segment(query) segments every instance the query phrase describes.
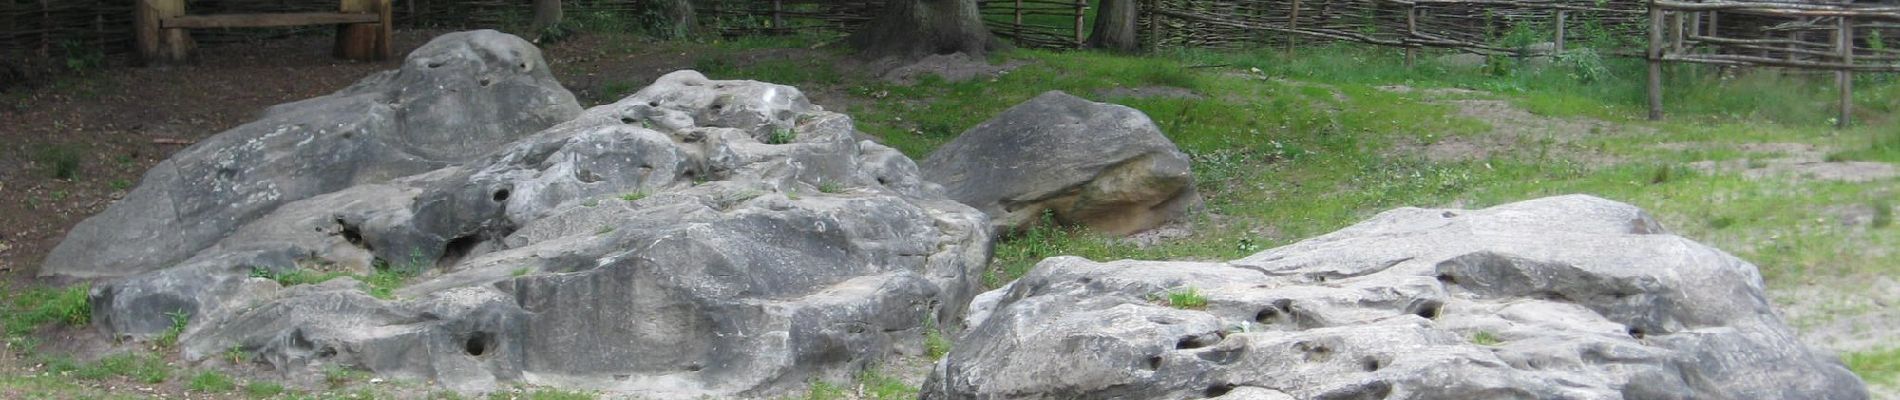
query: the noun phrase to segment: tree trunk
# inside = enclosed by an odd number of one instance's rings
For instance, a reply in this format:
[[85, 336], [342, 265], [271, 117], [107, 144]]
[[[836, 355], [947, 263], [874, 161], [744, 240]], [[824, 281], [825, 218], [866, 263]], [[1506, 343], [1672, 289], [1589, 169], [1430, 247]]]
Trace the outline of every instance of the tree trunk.
[[693, 36], [697, 29], [695, 10], [690, 0], [666, 0], [658, 2], [659, 14], [663, 17], [665, 25], [658, 30], [659, 36], [670, 38], [684, 38]]
[[533, 15], [532, 28], [537, 35], [546, 34], [550, 28], [558, 26], [563, 19], [563, 14], [561, 0], [533, 0]]
[[1138, 26], [1137, 27], [1138, 9], [1132, 0], [1101, 0], [1091, 36], [1088, 42], [1088, 47], [1119, 52], [1130, 53], [1139, 51]]
[[982, 57], [993, 43], [987, 29], [984, 25], [975, 0], [888, 0], [881, 14], [847, 40], [858, 49], [861, 55], [874, 59], [887, 57], [914, 58], [935, 54], [948, 54], [961, 52], [974, 57]]

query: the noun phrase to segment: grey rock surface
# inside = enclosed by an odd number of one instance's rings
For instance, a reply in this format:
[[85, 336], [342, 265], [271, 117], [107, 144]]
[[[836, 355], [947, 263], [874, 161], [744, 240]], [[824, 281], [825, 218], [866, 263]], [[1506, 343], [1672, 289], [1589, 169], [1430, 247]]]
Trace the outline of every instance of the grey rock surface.
[[[1048, 258], [1012, 285], [979, 296], [972, 308], [973, 326], [935, 368], [923, 388], [924, 399], [1144, 398], [1355, 399], [1866, 399], [1865, 385], [1833, 356], [1804, 346], [1771, 308], [1755, 266], [1726, 253], [1671, 234], [1636, 207], [1588, 196], [1571, 195], [1511, 203], [1481, 210], [1396, 209], [1340, 231], [1225, 263], [1122, 261], [1101, 263], [1073, 257]], [[1206, 301], [1203, 307], [1171, 307], [1171, 296], [1191, 291]]]
[[1052, 214], [1057, 223], [1085, 225], [1106, 233], [1124, 235], [1151, 228], [1181, 217], [1201, 204], [1193, 183], [1189, 158], [1175, 146], [1143, 112], [1124, 106], [1094, 102], [1054, 90], [1010, 109], [965, 132], [921, 162], [927, 180], [943, 185], [949, 197], [988, 213], [996, 232], [1020, 229], [1040, 223], [1044, 212]]
[[381, 182], [474, 159], [507, 143], [578, 115], [581, 109], [572, 95], [554, 79], [537, 48], [516, 36], [485, 30], [447, 34], [432, 40], [409, 55], [400, 69], [376, 74], [332, 95], [274, 106], [258, 120], [209, 137], [153, 167], [124, 199], [74, 227], [45, 260], [40, 275], [79, 278], [119, 277], [153, 270], [177, 264], [283, 204], [361, 184]]
[[[337, 366], [364, 369], [386, 377], [439, 383], [459, 391], [480, 393], [511, 381], [658, 398], [774, 395], [801, 388], [813, 379], [842, 380], [890, 356], [923, 354], [927, 329], [959, 330], [964, 307], [977, 292], [991, 246], [984, 214], [944, 197], [940, 187], [922, 181], [915, 164], [892, 149], [859, 139], [850, 117], [813, 107], [796, 88], [752, 81], [719, 81], [681, 70], [614, 104], [603, 105], [470, 162], [383, 182], [356, 186], [287, 203], [174, 266], [96, 286], [93, 296], [97, 325], [118, 337], [153, 337], [168, 326], [167, 312], [191, 315], [179, 346], [187, 360], [212, 360], [236, 347], [291, 379], [320, 379], [322, 369]], [[418, 275], [398, 287], [367, 285], [392, 271], [418, 271]], [[317, 284], [283, 285], [284, 276], [352, 274]]]

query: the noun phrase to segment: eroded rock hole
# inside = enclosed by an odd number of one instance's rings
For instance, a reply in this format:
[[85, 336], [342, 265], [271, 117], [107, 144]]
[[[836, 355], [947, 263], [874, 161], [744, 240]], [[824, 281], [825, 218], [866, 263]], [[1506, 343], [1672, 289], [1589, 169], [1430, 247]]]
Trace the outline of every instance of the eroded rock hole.
[[426, 64], [426, 68], [435, 69], [433, 68], [438, 68], [444, 65], [444, 63], [440, 61], [431, 61]]
[[480, 86], [484, 87], [488, 87], [492, 85], [492, 79], [488, 78], [481, 78], [478, 82]]
[[634, 124], [638, 121], [635, 118], [628, 116], [620, 118], [620, 121], [624, 124]]
[[1209, 387], [1204, 390], [1204, 396], [1210, 398], [1224, 396], [1233, 390], [1237, 386], [1232, 384], [1217, 384]]
[[493, 348], [494, 342], [492, 335], [486, 332], [476, 332], [467, 339], [464, 344], [464, 349], [466, 353], [472, 356], [481, 356], [487, 353]]
[[500, 189], [493, 193], [492, 197], [493, 201], [498, 202], [503, 202], [507, 200], [511, 194], [509, 189], [504, 188]]
[[1262, 324], [1272, 324], [1278, 322], [1284, 314], [1280, 309], [1270, 307], [1259, 311], [1255, 317], [1255, 321]]
[[1147, 369], [1152, 370], [1156, 370], [1160, 367], [1163, 362], [1163, 357], [1157, 355], [1148, 357], [1147, 362]]
[[1361, 361], [1361, 365], [1362, 369], [1368, 372], [1372, 372], [1381, 369], [1383, 365], [1378, 359], [1371, 357], [1367, 357]]
[[1449, 274], [1439, 274], [1436, 278], [1440, 283], [1448, 285], [1454, 285], [1458, 283], [1455, 277]]
[[1219, 336], [1207, 335], [1195, 336], [1185, 337], [1179, 340], [1176, 345], [1176, 349], [1193, 349], [1205, 347], [1213, 344], [1219, 340]]
[[1646, 337], [1646, 333], [1644, 329], [1636, 327], [1631, 327], [1627, 329], [1627, 334], [1631, 337], [1637, 339], [1643, 339]]
[[341, 217], [334, 220], [341, 228], [338, 234], [348, 243], [354, 246], [368, 250], [372, 250], [368, 244], [366, 244], [359, 228], [347, 223]]
[[685, 370], [692, 372], [698, 372], [702, 370], [703, 366], [696, 364], [693, 364], [686, 366]]
[[480, 244], [481, 238], [476, 235], [467, 235], [454, 238], [446, 243], [441, 257], [436, 263], [439, 268], [451, 266], [467, 256]]
[[1411, 307], [1410, 313], [1428, 319], [1436, 319], [1441, 313], [1443, 302], [1435, 299], [1425, 299], [1414, 303]]
[[650, 101], [646, 104], [650, 107], [657, 107], [660, 105], [659, 102], [655, 101]]

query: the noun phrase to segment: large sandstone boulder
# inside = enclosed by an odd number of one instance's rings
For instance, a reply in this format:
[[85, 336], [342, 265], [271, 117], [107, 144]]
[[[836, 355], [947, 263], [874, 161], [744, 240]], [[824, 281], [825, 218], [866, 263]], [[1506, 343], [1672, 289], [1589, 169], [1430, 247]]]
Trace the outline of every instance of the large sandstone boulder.
[[[168, 314], [191, 316], [180, 346], [187, 360], [214, 360], [235, 348], [293, 379], [317, 379], [331, 365], [365, 369], [382, 376], [436, 382], [460, 391], [484, 391], [510, 381], [599, 390], [655, 398], [773, 395], [801, 387], [812, 379], [842, 380], [894, 354], [921, 354], [928, 329], [958, 330], [962, 310], [976, 293], [991, 244], [983, 213], [945, 198], [940, 187], [923, 181], [915, 164], [892, 149], [859, 139], [849, 117], [812, 106], [796, 88], [752, 81], [716, 81], [682, 70], [614, 104], [603, 105], [471, 162], [376, 184], [359, 185], [286, 204], [242, 226], [178, 265], [96, 286], [93, 298], [97, 325], [118, 337], [151, 337], [165, 330]], [[398, 287], [366, 284], [355, 277], [284, 286], [304, 277], [335, 271], [382, 282], [404, 270], [421, 273]]]
[[936, 367], [923, 388], [925, 399], [1005, 398], [1442, 399], [1867, 399], [1864, 384], [1833, 356], [1804, 346], [1772, 310], [1755, 267], [1726, 253], [1668, 233], [1638, 208], [1598, 198], [1574, 195], [1508, 204], [1481, 210], [1397, 209], [1337, 232], [1226, 263], [1120, 261], [1101, 263], [1070, 257], [1046, 259], [1019, 281], [979, 297], [971, 318], [977, 322]]
[[401, 69], [377, 74], [334, 94], [273, 107], [258, 120], [205, 139], [155, 166], [125, 198], [74, 227], [43, 263], [40, 275], [85, 278], [124, 276], [161, 268], [180, 262], [283, 204], [360, 184], [380, 182], [471, 160], [524, 136], [572, 118], [582, 111], [573, 96], [554, 80], [538, 49], [518, 37], [488, 30], [445, 34], [409, 54]]
[[951, 198], [985, 211], [998, 233], [1039, 224], [1045, 211], [1059, 223], [1084, 225], [1109, 234], [1128, 234], [1152, 228], [1177, 218], [1201, 204], [1189, 169], [1190, 159], [1175, 146], [1143, 112], [1124, 106], [1094, 102], [1054, 90], [1010, 109], [962, 134], [922, 161], [927, 180], [943, 185]]

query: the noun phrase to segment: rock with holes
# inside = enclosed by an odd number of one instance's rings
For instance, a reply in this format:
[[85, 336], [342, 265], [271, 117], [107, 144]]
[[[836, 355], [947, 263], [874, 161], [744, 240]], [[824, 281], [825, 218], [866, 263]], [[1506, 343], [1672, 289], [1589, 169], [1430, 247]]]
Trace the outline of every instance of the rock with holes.
[[120, 277], [178, 264], [283, 204], [361, 184], [381, 182], [475, 159], [502, 145], [576, 116], [581, 111], [573, 96], [554, 80], [538, 49], [516, 36], [485, 30], [443, 35], [411, 53], [400, 69], [374, 75], [334, 94], [272, 107], [259, 119], [205, 139], [153, 167], [126, 197], [74, 227], [45, 260], [40, 275], [81, 278]]
[[437, 382], [459, 391], [478, 392], [517, 382], [659, 398], [777, 395], [816, 379], [839, 381], [894, 354], [920, 354], [930, 329], [960, 330], [963, 309], [975, 295], [991, 249], [984, 214], [944, 197], [942, 188], [922, 180], [915, 164], [894, 150], [859, 138], [850, 117], [812, 106], [796, 88], [752, 81], [718, 81], [684, 70], [666, 75], [645, 90], [504, 146], [471, 162], [383, 182], [359, 185], [285, 204], [245, 225], [176, 266], [101, 285], [93, 294], [97, 325], [117, 336], [143, 339], [163, 334], [179, 315], [189, 319], [179, 345], [186, 360], [220, 363], [235, 348], [293, 381], [320, 379], [328, 367], [358, 368], [389, 378]]
[[1122, 261], [1102, 263], [1071, 257], [1046, 259], [1019, 281], [980, 297], [971, 314], [980, 318], [936, 367], [922, 389], [924, 399], [1006, 398], [1439, 399], [1866, 399], [1865, 385], [1833, 356], [1804, 346], [1772, 310], [1755, 267], [1729, 254], [1668, 233], [1638, 208], [1593, 197], [1574, 195], [1531, 200], [1474, 211], [1406, 208], [1390, 211], [1340, 231], [1225, 263]]
[[1094, 102], [1054, 90], [1010, 109], [964, 133], [923, 160], [925, 179], [943, 185], [949, 197], [986, 212], [997, 232], [1023, 228], [1040, 223], [1046, 211], [1059, 224], [1082, 224], [1110, 234], [1128, 234], [1159, 226], [1200, 205], [1189, 167], [1190, 161], [1143, 112], [1124, 106]]

